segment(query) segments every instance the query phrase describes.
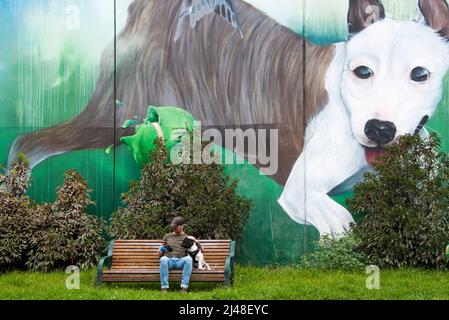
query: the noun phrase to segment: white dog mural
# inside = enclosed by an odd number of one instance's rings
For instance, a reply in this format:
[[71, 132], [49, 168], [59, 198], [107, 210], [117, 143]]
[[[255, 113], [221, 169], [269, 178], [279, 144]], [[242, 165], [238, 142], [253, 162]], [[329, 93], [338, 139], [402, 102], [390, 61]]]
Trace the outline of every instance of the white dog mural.
[[[363, 4], [360, 11], [349, 13], [349, 30], [353, 35], [348, 42], [337, 44], [335, 55], [326, 75], [326, 89], [330, 98], [323, 110], [314, 117], [307, 127], [305, 148], [294, 167], [279, 201], [286, 212], [298, 223], [311, 223], [323, 234], [340, 234], [347, 231], [354, 220], [348, 211], [329, 197], [330, 192], [337, 193], [349, 190], [361, 179], [371, 163], [384, 147], [395, 142], [401, 135], [414, 133], [433, 114], [442, 94], [442, 81], [449, 67], [449, 8], [444, 0], [420, 0], [418, 4], [418, 16], [416, 21], [399, 22], [384, 18], [382, 5], [376, 1], [357, 1]], [[367, 27], [368, 15], [380, 13], [372, 22], [378, 21]], [[424, 138], [427, 134], [426, 130], [418, 130]], [[364, 5], [374, 5], [371, 10]]]
[[[278, 203], [295, 222], [314, 225], [321, 234], [339, 234], [347, 231], [353, 218], [347, 210], [331, 199], [330, 195], [351, 189], [384, 147], [395, 142], [400, 135], [417, 131], [425, 138], [426, 130], [418, 130], [434, 112], [442, 94], [442, 80], [449, 67], [449, 9], [445, 0], [419, 0], [416, 21], [396, 21], [386, 18], [382, 3], [377, 0], [349, 0], [348, 25], [350, 36], [347, 42], [326, 46], [315, 45], [295, 33], [301, 1], [292, 0], [134, 0], [129, 7], [129, 17], [125, 28], [117, 37], [117, 60], [112, 59], [112, 46], [105, 51], [97, 87], [89, 103], [81, 114], [66, 123], [18, 137], [11, 149], [9, 163], [22, 151], [28, 156], [33, 166], [52, 156], [80, 149], [106, 148], [113, 144], [119, 145], [121, 137], [131, 135], [133, 130], [119, 127], [125, 120], [145, 116], [149, 105], [162, 106], [182, 106], [205, 126], [223, 128], [271, 127], [279, 130], [279, 170], [272, 178], [285, 187]], [[110, 86], [116, 64], [116, 93]], [[124, 107], [116, 108], [115, 97], [120, 97]]]

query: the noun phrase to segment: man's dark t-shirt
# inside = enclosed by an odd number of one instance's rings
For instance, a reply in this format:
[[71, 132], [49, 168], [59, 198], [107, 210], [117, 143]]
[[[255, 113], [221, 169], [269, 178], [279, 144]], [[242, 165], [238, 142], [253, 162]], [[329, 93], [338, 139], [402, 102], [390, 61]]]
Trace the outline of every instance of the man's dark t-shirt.
[[170, 233], [166, 234], [163, 238], [163, 242], [169, 246], [174, 250], [171, 252], [165, 252], [164, 256], [166, 256], [170, 258], [176, 258], [176, 257], [180, 258], [184, 257], [188, 255], [187, 249], [183, 248], [181, 244], [184, 239], [188, 237], [188, 235], [183, 232], [178, 234], [176, 233]]

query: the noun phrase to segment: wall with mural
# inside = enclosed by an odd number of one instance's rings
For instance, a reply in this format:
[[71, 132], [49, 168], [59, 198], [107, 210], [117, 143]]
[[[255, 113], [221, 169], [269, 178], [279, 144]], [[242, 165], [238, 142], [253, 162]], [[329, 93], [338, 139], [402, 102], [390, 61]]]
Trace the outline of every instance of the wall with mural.
[[[296, 262], [301, 255], [313, 248], [312, 243], [323, 233], [344, 231], [353, 219], [344, 207], [344, 199], [351, 195], [351, 187], [369, 167], [369, 162], [381, 148], [377, 146], [390, 143], [401, 133], [413, 133], [422, 119], [431, 116], [425, 127], [426, 131], [437, 131], [442, 137], [444, 151], [449, 149], [448, 81], [444, 76], [449, 66], [449, 45], [443, 40], [449, 27], [449, 13], [444, 0], [436, 0], [440, 6], [430, 7], [425, 0], [419, 1], [421, 10], [417, 12], [417, 0], [383, 0], [383, 6], [376, 0], [234, 0], [215, 1], [149, 0], [0, 0], [0, 163], [7, 164], [20, 152], [26, 153], [33, 163], [33, 180], [30, 195], [39, 202], [52, 201], [67, 169], [74, 168], [87, 178], [97, 205], [90, 209], [91, 213], [107, 218], [120, 204], [120, 194], [128, 189], [128, 182], [139, 177], [139, 168], [133, 154], [121, 139], [134, 134], [136, 125], [146, 118], [149, 106], [175, 106], [184, 108], [207, 129], [213, 128], [222, 133], [227, 129], [276, 130], [278, 138], [276, 172], [269, 172], [263, 162], [247, 150], [235, 150], [247, 161], [243, 164], [226, 165], [226, 173], [239, 179], [239, 191], [256, 203], [238, 248], [239, 262], [263, 264]], [[397, 21], [420, 21], [398, 26], [390, 22], [390, 17]], [[370, 120], [378, 120], [391, 127], [380, 129]], [[351, 31], [351, 45], [334, 43], [345, 42]], [[366, 11], [366, 4], [372, 5], [371, 11]], [[412, 86], [428, 81], [429, 85]], [[271, 140], [269, 135], [258, 142]], [[414, 41], [419, 34], [421, 42]]]

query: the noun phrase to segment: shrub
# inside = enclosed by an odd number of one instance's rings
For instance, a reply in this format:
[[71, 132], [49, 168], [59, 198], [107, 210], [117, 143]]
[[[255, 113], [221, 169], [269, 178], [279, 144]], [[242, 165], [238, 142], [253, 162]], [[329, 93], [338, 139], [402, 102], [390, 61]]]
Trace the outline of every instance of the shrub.
[[89, 195], [91, 191], [86, 181], [77, 173], [73, 170], [65, 171], [65, 180], [63, 185], [57, 189], [57, 200], [53, 205], [47, 204], [39, 206], [34, 215], [36, 229], [31, 238], [27, 266], [35, 270], [48, 271], [70, 265], [76, 265], [82, 268], [88, 268], [96, 265], [106, 244], [102, 234], [104, 226], [103, 221], [86, 213], [87, 206], [94, 204]]
[[30, 165], [29, 161], [24, 154], [19, 154], [16, 160], [8, 171], [6, 175], [0, 175], [0, 191], [1, 193], [16, 197], [20, 197], [25, 196], [26, 193], [30, 184], [31, 176], [31, 172]]
[[163, 141], [159, 139], [156, 143], [156, 149], [150, 155], [150, 162], [142, 167], [140, 180], [131, 184], [129, 192], [122, 195], [123, 207], [113, 214], [111, 220], [110, 233], [114, 238], [131, 239], [155, 239], [162, 238], [164, 234], [170, 231], [169, 226], [173, 218], [178, 215], [182, 216], [187, 220], [186, 231], [202, 239], [240, 238], [252, 207], [252, 203], [237, 193], [237, 181], [231, 180], [224, 174], [222, 165], [216, 164], [205, 165], [187, 164], [176, 164], [171, 162]]
[[380, 157], [373, 165], [373, 172], [367, 173], [364, 182], [356, 185], [354, 198], [347, 201], [349, 209], [364, 215], [364, 219], [354, 227], [354, 233], [362, 240], [362, 250], [367, 254], [369, 261], [381, 267], [432, 267], [445, 268], [447, 265], [444, 254], [444, 249], [449, 240], [449, 161], [448, 156], [440, 151], [440, 139], [434, 133], [427, 140], [423, 140], [417, 136], [405, 136], [401, 138], [398, 144], [387, 148], [388, 155]]
[[31, 172], [28, 159], [21, 153], [6, 174], [0, 174], [0, 270], [5, 270], [28, 267], [37, 270], [47, 271], [69, 265], [77, 265], [82, 268], [96, 265], [100, 255], [105, 246], [105, 241], [102, 236], [104, 222], [85, 213], [87, 206], [94, 203], [89, 198], [90, 190], [85, 180], [73, 170], [65, 172], [65, 182], [57, 191], [57, 201], [53, 204], [36, 205], [26, 194], [31, 180]]
[[32, 215], [35, 205], [32, 200], [27, 197], [25, 193], [29, 185], [30, 177], [29, 170], [29, 162], [24, 155], [19, 155], [16, 161], [5, 174], [0, 174], [0, 270], [5, 270], [23, 266], [24, 261], [28, 247], [28, 241], [34, 229]]
[[306, 268], [323, 269], [343, 269], [347, 270], [362, 269], [367, 265], [367, 256], [359, 249], [361, 244], [360, 240], [351, 232], [337, 239], [326, 235], [321, 237], [315, 244], [315, 251], [302, 257], [300, 267]]

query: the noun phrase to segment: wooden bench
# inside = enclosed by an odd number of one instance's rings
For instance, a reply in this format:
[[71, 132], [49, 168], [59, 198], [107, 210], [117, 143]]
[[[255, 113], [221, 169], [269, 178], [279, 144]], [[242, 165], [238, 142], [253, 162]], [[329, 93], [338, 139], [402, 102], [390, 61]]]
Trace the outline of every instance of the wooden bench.
[[[101, 258], [98, 267], [97, 282], [100, 287], [104, 282], [160, 282], [160, 260], [158, 252], [162, 242], [161, 240], [114, 240], [110, 243], [107, 256]], [[199, 240], [204, 248], [203, 254], [205, 259], [209, 264], [212, 270], [200, 270], [194, 269], [191, 278], [191, 282], [224, 282], [228, 287], [233, 283], [235, 242], [230, 240]], [[169, 281], [181, 281], [182, 270], [170, 270]], [[103, 267], [107, 267], [106, 271]]]

